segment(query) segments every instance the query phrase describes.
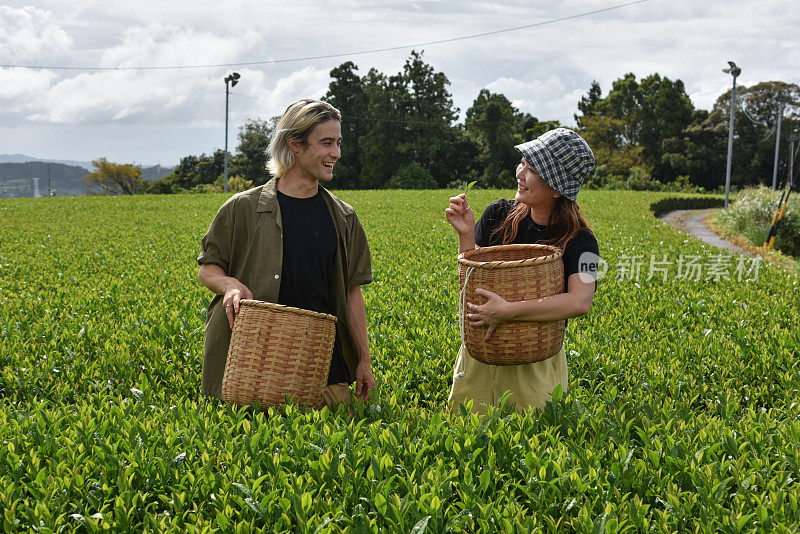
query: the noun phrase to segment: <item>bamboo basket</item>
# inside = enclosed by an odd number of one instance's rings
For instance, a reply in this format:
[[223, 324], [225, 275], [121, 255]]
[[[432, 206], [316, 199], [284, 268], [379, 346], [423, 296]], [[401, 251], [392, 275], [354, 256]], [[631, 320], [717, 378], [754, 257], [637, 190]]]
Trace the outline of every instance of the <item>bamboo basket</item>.
[[530, 300], [561, 293], [564, 289], [563, 252], [557, 247], [535, 244], [517, 244], [485, 247], [463, 252], [458, 258], [458, 273], [459, 277], [462, 338], [471, 357], [486, 364], [497, 365], [517, 365], [545, 360], [558, 353], [563, 343], [565, 321], [537, 322], [526, 321], [510, 322], [499, 325], [487, 342], [483, 341], [487, 327], [472, 327], [467, 317], [466, 303], [483, 304], [487, 300], [475, 292], [476, 287], [494, 292], [508, 301]]
[[336, 317], [329, 315], [282, 305], [254, 300], [242, 300], [234, 325], [222, 383], [222, 400], [237, 405], [247, 405], [256, 401], [264, 408], [285, 403], [286, 396], [291, 397], [294, 402], [314, 408], [320, 408], [324, 405], [323, 391], [327, 384], [335, 336]]

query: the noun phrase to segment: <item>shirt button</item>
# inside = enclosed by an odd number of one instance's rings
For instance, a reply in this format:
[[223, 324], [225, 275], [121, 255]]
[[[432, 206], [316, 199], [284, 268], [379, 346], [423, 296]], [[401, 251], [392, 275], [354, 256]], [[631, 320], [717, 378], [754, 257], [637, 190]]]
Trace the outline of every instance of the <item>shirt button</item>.
[[277, 273], [275, 276], [275, 279], [279, 279], [279, 275]]

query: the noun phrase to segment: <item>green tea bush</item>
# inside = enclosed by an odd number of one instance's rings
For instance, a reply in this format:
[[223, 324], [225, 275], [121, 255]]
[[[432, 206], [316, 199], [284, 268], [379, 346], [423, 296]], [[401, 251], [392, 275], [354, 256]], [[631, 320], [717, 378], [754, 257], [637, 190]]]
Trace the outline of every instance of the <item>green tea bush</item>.
[[715, 208], [719, 208], [724, 206], [724, 198], [720, 197], [704, 196], [693, 196], [681, 195], [680, 197], [672, 196], [661, 199], [651, 204], [650, 208], [655, 216], [659, 217], [667, 212], [675, 210], [691, 210]]
[[[756, 246], [763, 246], [767, 236], [782, 193], [763, 186], [755, 188], [742, 189], [731, 204], [729, 209], [718, 212], [715, 216], [715, 222], [728, 231], [743, 236], [752, 244]], [[800, 256], [800, 204], [797, 199], [797, 191], [792, 192], [780, 223], [774, 247], [779, 250], [795, 257]]]
[[[442, 216], [448, 197], [458, 191], [343, 191], [340, 196], [356, 208], [371, 244], [375, 281], [363, 289], [377, 386], [369, 403], [354, 402], [351, 410], [304, 412], [292, 405], [262, 413], [199, 397], [204, 315], [211, 296], [197, 281], [196, 257], [200, 240], [225, 195], [204, 195], [0, 200], [0, 530], [7, 532], [621, 532], [796, 532], [800, 519], [800, 392], [798, 275], [767, 264], [740, 280], [733, 274], [741, 259], [675, 232], [654, 218], [649, 206], [675, 196], [661, 193], [586, 191], [579, 198], [610, 268], [600, 281], [590, 315], [570, 321], [566, 334], [570, 387], [541, 412], [515, 413], [503, 405], [483, 417], [445, 410], [459, 338], [455, 235]], [[728, 278], [681, 276], [675, 263], [682, 254], [706, 263], [729, 262]], [[673, 262], [662, 275], [629, 277], [620, 266], [653, 256]], [[501, 193], [474, 189], [469, 199], [477, 214]]]

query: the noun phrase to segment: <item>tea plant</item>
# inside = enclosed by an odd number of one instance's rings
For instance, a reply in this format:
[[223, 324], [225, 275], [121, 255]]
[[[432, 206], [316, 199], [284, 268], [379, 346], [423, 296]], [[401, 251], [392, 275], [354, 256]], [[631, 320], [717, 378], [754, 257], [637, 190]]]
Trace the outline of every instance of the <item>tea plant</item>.
[[[668, 197], [662, 193], [584, 191], [579, 199], [611, 270], [600, 280], [591, 314], [569, 322], [566, 337], [570, 387], [543, 411], [517, 414], [504, 405], [482, 417], [445, 410], [459, 336], [454, 234], [442, 215], [448, 197], [459, 192], [342, 191], [340, 195], [358, 211], [371, 245], [375, 281], [364, 288], [375, 373], [379, 383], [369, 404], [355, 402], [351, 410], [304, 412], [292, 405], [262, 413], [199, 397], [204, 315], [211, 294], [197, 282], [195, 259], [201, 239], [224, 195], [3, 200], [0, 204], [0, 516], [3, 531], [310, 532], [470, 532], [555, 530], [584, 532], [725, 531], [797, 532], [800, 452], [797, 274], [766, 264], [749, 280], [681, 277], [676, 264], [681, 255], [737, 264], [737, 259], [675, 232], [654, 218], [649, 206]], [[500, 193], [475, 189], [467, 194], [477, 214]], [[645, 263], [639, 278], [624, 274], [636, 256]], [[650, 257], [670, 264], [648, 280]]]

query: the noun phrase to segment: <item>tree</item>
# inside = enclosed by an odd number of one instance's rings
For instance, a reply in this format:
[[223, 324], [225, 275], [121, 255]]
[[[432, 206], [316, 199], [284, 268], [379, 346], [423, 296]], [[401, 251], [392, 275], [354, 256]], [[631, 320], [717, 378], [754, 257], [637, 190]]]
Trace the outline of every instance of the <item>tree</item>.
[[[520, 155], [512, 147], [559, 125], [557, 121], [542, 122], [528, 113], [519, 113], [505, 96], [483, 91], [472, 106], [465, 125], [455, 124], [459, 111], [454, 105], [447, 77], [423, 60], [423, 52], [412, 51], [400, 72], [388, 76], [373, 68], [363, 76], [358, 76], [358, 68], [353, 62], [345, 62], [330, 71], [331, 81], [324, 99], [342, 111], [342, 155], [336, 166], [333, 187], [366, 189], [400, 185], [411, 187], [441, 187], [480, 179], [483, 186], [508, 186], [513, 184], [513, 172]], [[151, 183], [147, 192], [160, 193], [208, 190], [223, 171], [224, 152], [218, 149], [212, 155], [185, 156], [171, 174]], [[263, 183], [268, 177], [263, 172], [269, 138], [277, 125], [274, 118], [270, 121], [251, 119], [240, 130], [238, 152], [230, 159], [229, 174], [240, 175], [256, 184]]]
[[525, 140], [528, 141], [538, 137], [550, 130], [558, 128], [562, 126], [558, 120], [550, 121], [537, 121], [534, 116], [534, 121], [530, 122], [526, 121], [526, 125], [524, 129]]
[[665, 77], [661, 78], [658, 74], [654, 74], [642, 80], [639, 88], [642, 103], [641, 126], [639, 142], [643, 149], [642, 155], [645, 162], [654, 169], [654, 175], [664, 181], [671, 180], [677, 177], [662, 163], [663, 141], [668, 138], [678, 135], [691, 123], [694, 107], [685, 91], [682, 80], [672, 81]]
[[582, 115], [575, 114], [574, 118], [579, 127], [583, 127], [581, 120], [584, 117], [589, 117], [593, 115], [597, 104], [601, 99], [602, 92], [599, 83], [594, 79], [586, 96], [582, 96], [577, 106]]
[[[548, 130], [539, 131], [543, 123], [539, 121], [539, 119], [527, 112], [520, 115], [522, 137], [524, 142], [530, 141]], [[558, 121], [550, 121], [550, 123], [559, 124]]]
[[85, 175], [83, 179], [92, 194], [109, 195], [125, 194], [132, 195], [143, 190], [144, 186], [144, 181], [141, 176], [142, 172], [141, 166], [130, 164], [119, 164], [110, 162], [105, 157], [92, 161], [95, 171]]
[[238, 135], [239, 143], [236, 156], [229, 159], [229, 176], [236, 174], [240, 175], [255, 184], [260, 185], [267, 182], [271, 177], [266, 167], [269, 143], [276, 127], [279, 117], [274, 117], [268, 120], [262, 119], [249, 119], [240, 128]]
[[[162, 178], [151, 183], [147, 188], [147, 192], [159, 194], [168, 193], [176, 193], [193, 189], [202, 184], [213, 184], [224, 172], [224, 150], [218, 149], [211, 155], [202, 154], [199, 156], [191, 155], [181, 158], [180, 162], [173, 172]], [[241, 156], [236, 156], [230, 160], [232, 170], [236, 169], [241, 163]]]
[[651, 170], [642, 158], [643, 147], [632, 141], [626, 133], [628, 129], [624, 120], [597, 114], [581, 118], [581, 123], [584, 129], [580, 132], [591, 148], [594, 154], [596, 162], [595, 174], [601, 181], [611, 177], [616, 181], [626, 181], [634, 167], [644, 170], [650, 174]]
[[598, 164], [606, 164], [605, 171], [602, 167], [597, 171], [618, 174], [609, 170], [625, 162], [639, 160], [636, 165], [651, 172], [659, 179], [666, 180], [675, 178], [674, 168], [662, 161], [664, 140], [679, 135], [691, 122], [694, 109], [681, 80], [673, 81], [656, 73], [637, 82], [634, 73], [629, 73], [614, 81], [608, 95], [601, 97], [599, 84], [593, 82], [588, 94], [577, 104], [582, 115], [576, 115], [576, 121], [598, 157]]
[[455, 169], [451, 157], [459, 157], [452, 151], [463, 141], [459, 137], [458, 128], [453, 125], [459, 111], [454, 106], [448, 89], [449, 81], [445, 75], [423, 61], [421, 52], [412, 51], [401, 72], [388, 77], [374, 69], [370, 70], [361, 82], [366, 103], [358, 143], [360, 172], [358, 181], [361, 188], [381, 188], [401, 169], [414, 164], [428, 171], [441, 188], [460, 176], [453, 176], [464, 170], [466, 165]]
[[435, 71], [433, 67], [422, 60], [422, 52], [412, 51], [404, 66], [400, 81], [405, 87], [404, 93], [398, 102], [400, 111], [410, 119], [405, 125], [405, 134], [398, 145], [398, 151], [405, 164], [416, 163], [423, 168], [428, 169], [438, 185], [443, 186], [454, 179], [449, 162], [440, 157], [446, 146], [454, 142], [456, 137], [453, 125], [458, 115], [458, 109], [454, 107], [452, 96], [448, 89], [450, 82], [444, 73]]
[[335, 188], [352, 189], [359, 187], [361, 168], [359, 138], [366, 133], [367, 129], [365, 125], [368, 108], [368, 99], [362, 79], [356, 74], [358, 67], [353, 63], [348, 61], [330, 71], [331, 80], [327, 94], [322, 98], [342, 112], [342, 140], [341, 157], [335, 167]]
[[[775, 124], [777, 117], [778, 104], [782, 101], [785, 105], [783, 114], [784, 120], [792, 121], [800, 118], [800, 85], [777, 81], [759, 83], [750, 87], [740, 87], [738, 92], [743, 103], [750, 115], [770, 128]], [[728, 103], [731, 91], [727, 91]], [[717, 102], [718, 104], [722, 97]]]
[[[788, 137], [800, 133], [800, 87], [782, 82], [770, 81], [757, 84], [751, 87], [739, 86], [738, 92], [747, 114], [738, 109], [735, 123], [731, 182], [735, 185], [771, 184], [774, 161], [775, 133], [768, 135], [775, 125], [779, 98], [785, 102], [784, 117], [782, 124], [780, 162], [785, 162], [788, 154]], [[710, 113], [702, 110], [694, 113], [692, 122], [677, 136], [665, 140], [662, 160], [680, 174], [689, 174], [693, 183], [713, 190], [724, 185], [727, 161], [727, 145], [730, 111], [730, 89], [718, 97]], [[779, 180], [785, 177], [785, 166], [779, 166]]]
[[403, 119], [398, 112], [396, 102], [402, 96], [403, 86], [398, 76], [394, 76], [390, 79], [373, 67], [362, 80], [367, 101], [367, 116], [369, 120], [364, 122], [363, 133], [358, 140], [360, 171], [358, 179], [358, 187], [363, 189], [382, 188], [388, 180], [402, 164], [398, 150], [399, 139], [404, 135], [403, 126]]
[[483, 187], [508, 187], [514, 182], [514, 170], [520, 157], [519, 152], [513, 148], [524, 140], [520, 132], [522, 119], [517, 110], [505, 96], [482, 89], [466, 113], [465, 123], [466, 131], [480, 147], [480, 162], [483, 167], [483, 172], [479, 181]]
[[724, 183], [727, 146], [727, 123], [709, 121], [709, 112], [705, 110], [695, 110], [692, 121], [679, 135], [665, 139], [662, 144], [662, 163], [670, 168], [672, 174], [680, 176], [689, 176], [692, 183], [712, 191]]

